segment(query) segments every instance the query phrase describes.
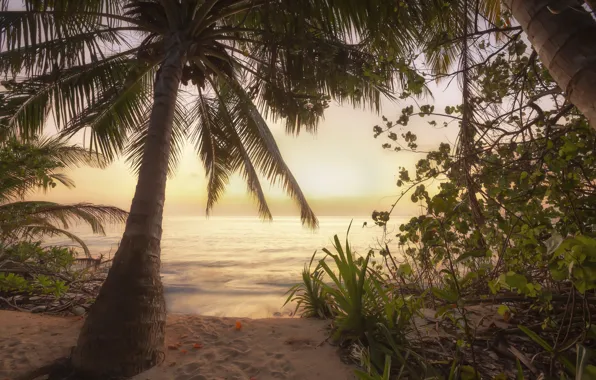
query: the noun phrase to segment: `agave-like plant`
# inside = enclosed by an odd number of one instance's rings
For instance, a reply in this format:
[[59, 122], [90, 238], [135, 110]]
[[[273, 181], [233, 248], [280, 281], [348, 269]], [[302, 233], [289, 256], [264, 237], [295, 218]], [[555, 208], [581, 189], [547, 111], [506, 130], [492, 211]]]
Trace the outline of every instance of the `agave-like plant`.
[[288, 296], [284, 304], [284, 306], [291, 302], [296, 304], [294, 314], [298, 313], [302, 316], [308, 318], [319, 318], [324, 319], [332, 317], [333, 314], [329, 299], [323, 285], [324, 272], [319, 264], [314, 269], [312, 265], [317, 252], [315, 250], [308, 264], [305, 264], [302, 274], [302, 282], [294, 285], [287, 292]]
[[62, 236], [69, 238], [79, 244], [89, 258], [90, 252], [84, 241], [68, 230], [73, 224], [84, 223], [91, 227], [94, 233], [104, 234], [103, 224], [107, 222], [123, 223], [128, 213], [116, 207], [83, 203], [66, 205], [53, 202], [24, 200], [33, 190], [48, 190], [59, 184], [71, 187], [75, 184], [62, 172], [66, 169], [82, 165], [89, 165], [101, 167], [106, 163], [102, 157], [78, 146], [70, 145], [61, 139], [53, 138], [45, 138], [26, 143], [22, 143], [12, 139], [0, 144], [0, 246], [6, 246], [22, 241], [39, 240], [45, 237]]

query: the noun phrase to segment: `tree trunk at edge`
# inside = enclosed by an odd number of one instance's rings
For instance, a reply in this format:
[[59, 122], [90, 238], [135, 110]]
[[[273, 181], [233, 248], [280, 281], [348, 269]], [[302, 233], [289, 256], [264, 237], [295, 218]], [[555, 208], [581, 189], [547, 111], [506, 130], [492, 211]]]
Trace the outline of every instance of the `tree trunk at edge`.
[[567, 7], [557, 14], [553, 14], [547, 7], [557, 3], [550, 0], [506, 0], [507, 5], [511, 11], [513, 16], [523, 29], [538, 55], [559, 87], [565, 91], [570, 102], [576, 106], [586, 117], [592, 127], [596, 129], [596, 21], [586, 12], [579, 11], [571, 7]]
[[129, 377], [149, 369], [163, 360], [166, 313], [165, 303], [160, 275], [160, 243], [162, 232], [162, 218], [174, 112], [184, 59], [179, 41], [173, 38], [166, 58], [158, 72], [154, 88], [154, 102], [150, 117], [148, 133], [137, 185], [125, 231], [107, 278], [84, 324], [72, 357], [72, 363], [75, 374], [85, 379], [106, 379], [112, 377]]

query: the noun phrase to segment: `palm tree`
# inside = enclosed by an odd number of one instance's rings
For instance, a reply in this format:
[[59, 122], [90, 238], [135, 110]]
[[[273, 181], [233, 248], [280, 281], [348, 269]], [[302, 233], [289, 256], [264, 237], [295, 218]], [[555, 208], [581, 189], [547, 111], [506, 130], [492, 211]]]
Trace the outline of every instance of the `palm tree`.
[[[475, 69], [483, 64], [475, 60], [489, 60], [501, 52], [497, 48], [489, 53], [471, 48], [481, 39], [483, 43], [494, 40], [486, 37], [491, 34], [499, 40], [504, 36], [514, 43], [525, 32], [537, 55], [566, 96], [588, 119], [592, 127], [596, 129], [596, 59], [596, 40], [591, 36], [596, 35], [596, 20], [587, 9], [582, 7], [583, 1], [575, 0], [565, 0], [554, 2], [535, 0], [483, 0], [477, 1], [463, 0], [447, 3], [438, 3], [431, 0], [420, 6], [426, 10], [421, 22], [424, 26], [420, 34], [415, 35], [429, 70], [437, 79], [458, 77], [462, 96], [462, 113], [457, 152], [461, 177], [467, 188], [471, 210], [477, 226], [483, 225], [483, 218], [475, 194], [477, 190], [471, 175], [473, 171], [475, 151], [473, 136], [480, 134], [477, 127], [483, 125], [482, 116], [483, 110], [477, 109], [474, 103], [478, 96], [472, 79]], [[585, 5], [593, 9], [594, 3], [586, 0]], [[511, 25], [511, 16], [521, 25]], [[507, 13], [503, 3], [511, 10], [511, 14]], [[508, 47], [508, 43], [502, 43], [502, 48]]]
[[[435, 12], [428, 11], [429, 18], [421, 21], [426, 25], [423, 40], [423, 45], [430, 42], [435, 48], [427, 51], [429, 60], [434, 69], [443, 74], [447, 73], [449, 67], [461, 51], [463, 36], [479, 37], [483, 31], [474, 30], [464, 33], [462, 20], [465, 14], [483, 22], [492, 33], [522, 29], [534, 49], [554, 80], [565, 93], [570, 102], [584, 114], [592, 127], [596, 128], [596, 48], [596, 41], [593, 37], [596, 33], [596, 17], [593, 13], [596, 3], [592, 0], [564, 0], [552, 2], [540, 0], [491, 0], [471, 1], [459, 0], [446, 7], [431, 1], [427, 2], [428, 7], [436, 6]], [[502, 25], [503, 21], [508, 24], [510, 15], [519, 25]], [[451, 37], [444, 38], [445, 34]], [[508, 8], [502, 7], [502, 3]]]
[[[505, 2], [515, 20], [520, 24], [538, 55], [559, 87], [566, 93], [569, 99], [588, 119], [592, 127], [596, 129], [596, 38], [596, 19], [576, 1], [569, 0], [552, 3], [539, 0], [507, 0]], [[592, 8], [595, 3], [587, 1]]]
[[85, 203], [65, 205], [52, 202], [23, 200], [31, 191], [39, 189], [47, 190], [53, 188], [58, 183], [72, 188], [74, 184], [62, 171], [67, 168], [77, 167], [82, 164], [102, 167], [104, 163], [101, 156], [89, 153], [86, 149], [68, 144], [59, 139], [45, 139], [25, 143], [21, 143], [13, 139], [0, 144], [0, 248], [25, 240], [38, 240], [44, 237], [63, 236], [71, 239], [82, 247], [86, 255], [90, 257], [89, 249], [83, 241], [67, 229], [75, 223], [86, 223], [94, 233], [104, 234], [104, 222], [121, 223], [125, 221], [127, 213], [119, 208]]
[[395, 69], [401, 41], [413, 41], [411, 28], [398, 28], [397, 21], [412, 22], [418, 10], [415, 1], [408, 7], [396, 7], [393, 2], [369, 0], [118, 0], [54, 1], [26, 0], [24, 10], [8, 10], [7, 3], [0, 15], [0, 71], [12, 73], [3, 84], [6, 90], [0, 101], [0, 124], [5, 126], [6, 133], [26, 138], [39, 134], [50, 114], [63, 135], [70, 136], [84, 129], [90, 146], [112, 159], [125, 149], [138, 172], [138, 182], [124, 234], [108, 277], [84, 325], [72, 358], [75, 371], [90, 376], [131, 376], [155, 365], [164, 353], [165, 305], [159, 273], [162, 217], [166, 180], [179, 156], [182, 140], [188, 137], [195, 145], [208, 177], [208, 212], [223, 192], [230, 173], [241, 171], [262, 217], [271, 218], [257, 172], [272, 182], [280, 182], [287, 193], [299, 204], [302, 223], [315, 228], [317, 220], [279, 151], [265, 120], [285, 120], [287, 132], [314, 131], [331, 99], [378, 110], [381, 96], [390, 94], [395, 73], [409, 92], [420, 93], [424, 88], [405, 60]]

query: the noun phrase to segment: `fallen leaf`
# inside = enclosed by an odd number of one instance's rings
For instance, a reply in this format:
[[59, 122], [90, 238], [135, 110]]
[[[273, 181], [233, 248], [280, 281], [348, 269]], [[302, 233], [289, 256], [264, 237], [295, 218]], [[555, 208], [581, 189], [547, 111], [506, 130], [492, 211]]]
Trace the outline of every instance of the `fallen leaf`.
[[240, 321], [236, 321], [235, 325], [235, 329], [237, 330], [241, 330], [242, 328], [242, 323]]
[[180, 351], [182, 354], [186, 354], [188, 351], [184, 349]]
[[203, 348], [203, 345], [201, 344], [195, 343], [193, 346], [194, 349], [198, 349]]
[[505, 322], [509, 322], [510, 321], [512, 316], [510, 312], [508, 311], [507, 311], [503, 314], [503, 318]]

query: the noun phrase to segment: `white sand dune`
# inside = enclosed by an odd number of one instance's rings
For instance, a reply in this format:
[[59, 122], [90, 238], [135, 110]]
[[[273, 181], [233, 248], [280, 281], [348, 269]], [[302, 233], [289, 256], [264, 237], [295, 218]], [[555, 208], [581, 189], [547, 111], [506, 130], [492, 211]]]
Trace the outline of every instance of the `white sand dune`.
[[[190, 380], [233, 379], [250, 380], [283, 379], [335, 380], [354, 379], [353, 367], [342, 363], [336, 348], [324, 342], [327, 333], [325, 321], [283, 318], [271, 319], [240, 319], [242, 330], [235, 330], [236, 319], [208, 317], [192, 315], [169, 315], [166, 338], [167, 347], [166, 358], [162, 364], [133, 378], [137, 380]], [[6, 311], [0, 311], [0, 380], [12, 379], [66, 356], [75, 344], [82, 320], [76, 317], [56, 317]]]

